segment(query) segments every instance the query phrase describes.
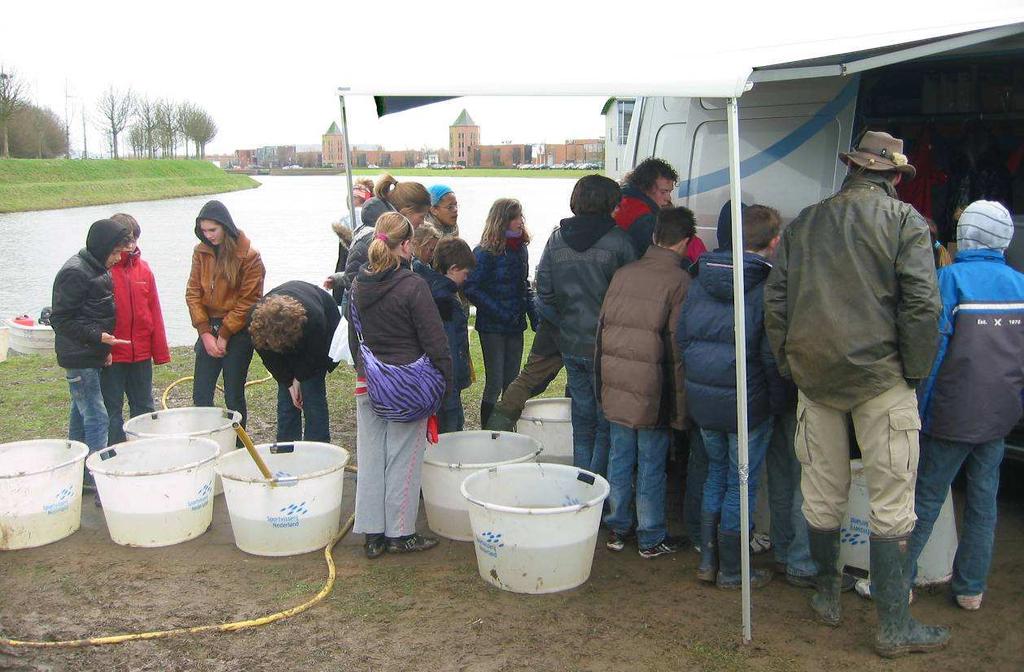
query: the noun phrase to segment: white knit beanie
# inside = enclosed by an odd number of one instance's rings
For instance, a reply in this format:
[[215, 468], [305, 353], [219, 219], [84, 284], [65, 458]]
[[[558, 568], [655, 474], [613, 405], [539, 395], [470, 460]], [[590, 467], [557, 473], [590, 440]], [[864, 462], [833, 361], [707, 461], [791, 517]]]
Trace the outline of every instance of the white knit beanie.
[[1013, 235], [1013, 224], [1011, 216], [1007, 209], [999, 202], [981, 200], [971, 203], [961, 214], [957, 229], [957, 250], [988, 249], [1004, 251], [1008, 246]]

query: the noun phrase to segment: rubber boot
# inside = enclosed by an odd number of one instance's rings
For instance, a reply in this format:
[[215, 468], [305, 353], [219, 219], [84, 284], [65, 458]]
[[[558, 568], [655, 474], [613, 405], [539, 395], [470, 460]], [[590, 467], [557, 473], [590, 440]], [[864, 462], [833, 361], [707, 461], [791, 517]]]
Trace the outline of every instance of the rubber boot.
[[810, 553], [818, 572], [815, 579], [816, 593], [811, 599], [811, 605], [821, 623], [837, 628], [841, 621], [841, 610], [840, 595], [843, 585], [842, 575], [838, 567], [838, 561], [840, 546], [840, 529], [822, 530], [808, 526]]
[[499, 402], [491, 411], [487, 422], [482, 423], [482, 428], [486, 430], [495, 431], [503, 431], [510, 432], [514, 431], [518, 418], [514, 418], [509, 414], [504, 411], [502, 406]]
[[882, 657], [893, 658], [914, 652], [928, 652], [944, 648], [950, 639], [949, 629], [941, 626], [929, 626], [919, 623], [910, 615], [909, 598], [908, 544], [909, 536], [895, 537], [877, 537], [872, 535], [870, 539], [870, 570], [872, 586], [872, 595], [879, 616], [879, 629], [876, 638], [875, 651]]
[[[719, 589], [740, 589], [742, 585], [741, 554], [741, 535], [737, 532], [728, 532], [720, 531], [718, 537], [719, 568], [716, 584]], [[771, 572], [751, 567], [750, 572], [750, 585], [752, 589], [764, 587], [771, 581]]]
[[720, 514], [714, 513], [702, 512], [700, 524], [701, 556], [700, 564], [697, 571], [697, 577], [701, 582], [716, 583], [718, 571], [718, 556], [717, 539]]
[[495, 405], [493, 403], [485, 402], [481, 402], [480, 409], [480, 424], [481, 428], [486, 428]]

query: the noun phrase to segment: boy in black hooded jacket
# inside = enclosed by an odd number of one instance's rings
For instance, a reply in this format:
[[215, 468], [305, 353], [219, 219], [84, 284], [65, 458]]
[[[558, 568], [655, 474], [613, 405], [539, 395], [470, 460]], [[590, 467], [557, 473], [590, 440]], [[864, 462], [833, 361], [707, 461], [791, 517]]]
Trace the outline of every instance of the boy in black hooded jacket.
[[[91, 453], [107, 447], [108, 418], [100, 387], [101, 369], [110, 364], [111, 345], [131, 343], [114, 337], [115, 314], [112, 279], [107, 270], [116, 263], [127, 246], [130, 230], [112, 220], [104, 219], [94, 222], [89, 230], [85, 247], [67, 261], [58, 273], [53, 283], [51, 323], [55, 333], [55, 347], [59, 365], [65, 369], [71, 396], [69, 439], [86, 443]], [[92, 479], [86, 473], [86, 483]]]

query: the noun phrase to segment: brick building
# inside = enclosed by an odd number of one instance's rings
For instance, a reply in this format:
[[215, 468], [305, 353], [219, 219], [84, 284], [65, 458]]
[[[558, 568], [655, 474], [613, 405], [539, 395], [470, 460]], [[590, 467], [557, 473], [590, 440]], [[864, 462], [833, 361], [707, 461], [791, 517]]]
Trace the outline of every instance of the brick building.
[[455, 121], [449, 128], [450, 143], [449, 148], [451, 162], [465, 166], [471, 165], [475, 150], [480, 146], [480, 128], [472, 119], [464, 108], [461, 113]]
[[525, 163], [531, 163], [532, 151], [532, 146], [524, 144], [503, 144], [501, 145], [482, 145], [473, 150], [469, 166], [485, 168], [510, 168]]
[[333, 121], [328, 130], [322, 136], [322, 163], [324, 166], [344, 168], [345, 166], [344, 138], [336, 123]]

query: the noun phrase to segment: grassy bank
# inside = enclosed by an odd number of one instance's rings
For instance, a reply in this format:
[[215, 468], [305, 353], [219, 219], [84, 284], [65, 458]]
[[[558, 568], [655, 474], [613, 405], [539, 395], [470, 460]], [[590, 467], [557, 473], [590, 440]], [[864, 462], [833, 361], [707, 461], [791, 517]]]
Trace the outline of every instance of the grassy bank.
[[[53, 355], [12, 356], [0, 364], [0, 437], [2, 442], [44, 438], [61, 438], [67, 436], [69, 404], [68, 390], [63, 371]], [[333, 441], [343, 447], [355, 448], [355, 407], [353, 394], [355, 379], [353, 369], [343, 364], [327, 377], [327, 387]], [[274, 441], [276, 428], [276, 384], [272, 381], [248, 387], [249, 431], [258, 442]], [[192, 347], [172, 348], [172, 363], [154, 368], [154, 397], [157, 408], [161, 408], [160, 399], [168, 385], [179, 378], [192, 375], [194, 360]], [[477, 374], [476, 382], [463, 393], [467, 429], [479, 429], [479, 407], [484, 381], [482, 357], [477, 336], [473, 333], [471, 337], [471, 352]], [[191, 381], [187, 381], [173, 389], [168, 399], [168, 407], [191, 406]], [[268, 376], [258, 355], [253, 358], [248, 377], [251, 382]], [[564, 370], [549, 387], [545, 396], [561, 396], [565, 388]], [[533, 332], [525, 333], [524, 359], [532, 343]], [[222, 395], [217, 392], [217, 403], [222, 403]]]
[[48, 160], [9, 159], [0, 161], [0, 212], [15, 212], [73, 207], [122, 202], [150, 200], [218, 193], [256, 187], [260, 184], [246, 175], [230, 175], [207, 161], [192, 160]]
[[577, 179], [589, 174], [603, 174], [602, 170], [549, 169], [539, 170], [497, 169], [474, 168], [462, 169], [396, 168], [392, 169], [382, 168], [370, 169], [360, 168], [354, 170], [352, 174], [359, 175], [377, 176], [386, 172], [394, 176], [461, 177], [500, 177]]

